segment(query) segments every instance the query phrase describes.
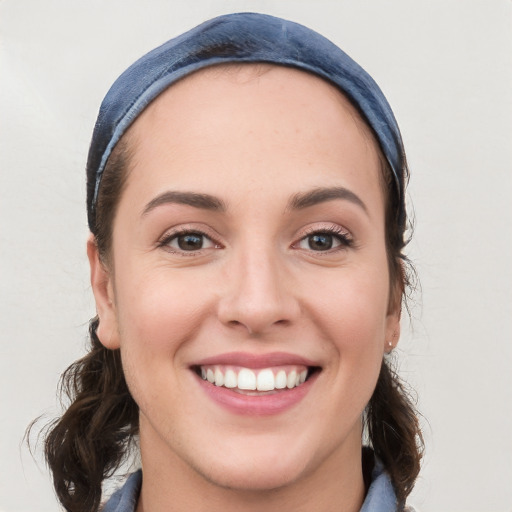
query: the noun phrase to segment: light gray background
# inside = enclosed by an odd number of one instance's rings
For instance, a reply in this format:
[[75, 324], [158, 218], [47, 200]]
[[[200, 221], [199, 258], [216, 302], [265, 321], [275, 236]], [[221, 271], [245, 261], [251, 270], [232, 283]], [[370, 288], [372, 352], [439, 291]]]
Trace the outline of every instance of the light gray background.
[[154, 46], [212, 16], [227, 12], [253, 10], [283, 16], [309, 25], [332, 39], [364, 66], [380, 84], [394, 108], [404, 136], [412, 174], [410, 190], [416, 217], [416, 234], [409, 253], [418, 268], [423, 290], [414, 303], [412, 328], [406, 320], [399, 353], [402, 375], [417, 388], [423, 413], [428, 455], [411, 501], [423, 512], [512, 512], [512, 210], [510, 204], [512, 188], [512, 2], [508, 0], [338, 0], [334, 1], [124, 0], [4, 0], [0, 2], [0, 400], [0, 512], [58, 511], [41, 455], [34, 460], [20, 443], [27, 423], [39, 414], [54, 415], [58, 408], [55, 391], [59, 375], [68, 364], [83, 353], [88, 318], [94, 313], [85, 254], [86, 227], [84, 169], [88, 144], [99, 103], [110, 84], [128, 64]]

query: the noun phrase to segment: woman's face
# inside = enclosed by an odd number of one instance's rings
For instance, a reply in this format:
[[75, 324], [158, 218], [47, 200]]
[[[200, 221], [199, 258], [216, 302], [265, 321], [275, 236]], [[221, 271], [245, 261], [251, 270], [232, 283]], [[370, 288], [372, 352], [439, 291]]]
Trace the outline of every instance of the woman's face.
[[271, 489], [324, 473], [332, 476], [360, 459], [361, 416], [375, 386], [386, 344], [398, 332], [399, 312], [389, 308], [390, 287], [385, 243], [384, 199], [375, 144], [355, 110], [330, 84], [301, 71], [279, 67], [243, 67], [201, 71], [179, 82], [158, 98], [138, 119], [129, 133], [130, 171], [114, 222], [111, 266], [104, 273], [90, 248], [102, 343], [111, 348], [120, 347], [128, 386], [140, 409], [141, 452], [144, 465], [158, 464], [161, 471], [189, 473], [219, 485], [242, 489]]

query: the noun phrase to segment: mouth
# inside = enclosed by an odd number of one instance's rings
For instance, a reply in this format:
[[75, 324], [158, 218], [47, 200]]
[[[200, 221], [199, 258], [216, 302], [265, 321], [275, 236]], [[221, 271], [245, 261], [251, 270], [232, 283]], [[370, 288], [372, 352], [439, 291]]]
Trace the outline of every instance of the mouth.
[[316, 362], [297, 355], [280, 352], [261, 354], [253, 354], [242, 352], [234, 352], [217, 355], [195, 362], [189, 367], [200, 389], [215, 403], [231, 413], [253, 416], [271, 416], [278, 415], [299, 404], [309, 393], [324, 368]]
[[308, 366], [300, 364], [275, 366], [260, 368], [250, 368], [242, 366], [216, 364], [194, 365], [191, 369], [204, 381], [214, 386], [226, 389], [236, 393], [248, 396], [264, 396], [289, 391], [304, 385], [312, 376], [320, 371], [320, 366]]

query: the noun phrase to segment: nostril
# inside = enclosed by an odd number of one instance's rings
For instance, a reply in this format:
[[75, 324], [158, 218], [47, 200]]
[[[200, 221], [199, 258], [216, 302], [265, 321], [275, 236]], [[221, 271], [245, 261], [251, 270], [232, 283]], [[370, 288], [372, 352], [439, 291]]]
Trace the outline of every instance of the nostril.
[[282, 319], [274, 321], [266, 322], [265, 321], [259, 322], [255, 320], [249, 320], [249, 318], [246, 322], [237, 320], [231, 320], [227, 322], [227, 326], [234, 328], [241, 328], [247, 331], [249, 335], [254, 336], [258, 336], [263, 334], [268, 331], [269, 328], [277, 326], [281, 327], [285, 327], [291, 325], [291, 321], [286, 319]]

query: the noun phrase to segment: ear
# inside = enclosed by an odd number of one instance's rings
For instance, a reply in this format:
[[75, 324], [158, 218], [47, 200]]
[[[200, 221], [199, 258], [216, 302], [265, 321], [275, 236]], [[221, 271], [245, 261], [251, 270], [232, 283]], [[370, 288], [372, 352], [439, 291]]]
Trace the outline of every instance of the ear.
[[389, 312], [386, 321], [386, 333], [384, 351], [387, 353], [389, 353], [397, 346], [400, 335], [400, 324], [401, 312], [399, 307], [397, 311]]
[[101, 260], [99, 254], [98, 249], [94, 235], [90, 234], [87, 243], [87, 254], [89, 259], [91, 284], [95, 300], [97, 314], [99, 318], [99, 324], [96, 332], [99, 340], [107, 349], [118, 349], [120, 345], [119, 340], [117, 317], [117, 312], [115, 306], [113, 288], [113, 278], [110, 271]]
[[[401, 327], [400, 325], [402, 306], [402, 297], [404, 289], [403, 278], [402, 274], [398, 280], [394, 283], [392, 283], [390, 292], [389, 303], [386, 321], [386, 334], [384, 342], [385, 343], [384, 350], [386, 353], [390, 353], [396, 346], [399, 340]], [[403, 268], [401, 268], [401, 272], [403, 272]]]

